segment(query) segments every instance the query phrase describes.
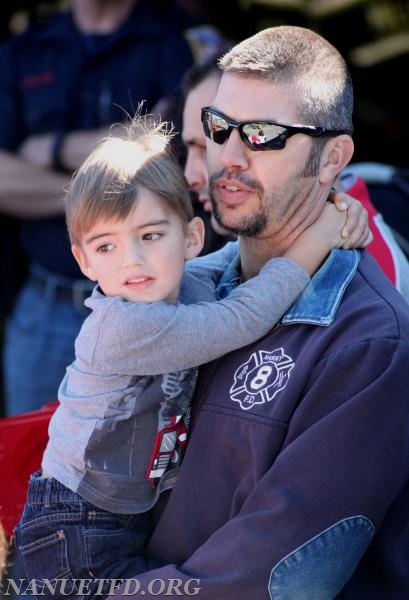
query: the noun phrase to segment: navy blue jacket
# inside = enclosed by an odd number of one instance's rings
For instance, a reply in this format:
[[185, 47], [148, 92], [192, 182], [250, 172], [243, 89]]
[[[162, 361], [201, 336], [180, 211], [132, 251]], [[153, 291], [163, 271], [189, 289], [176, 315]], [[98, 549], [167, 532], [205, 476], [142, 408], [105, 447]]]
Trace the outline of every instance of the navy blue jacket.
[[[28, 136], [50, 132], [94, 129], [124, 120], [126, 114], [133, 114], [141, 100], [145, 100], [145, 108], [149, 111], [161, 97], [169, 95], [177, 88], [185, 71], [193, 62], [192, 52], [175, 18], [168, 10], [165, 19], [148, 0], [139, 0], [131, 16], [112, 36], [83, 36], [75, 26], [70, 13], [58, 14], [47, 26], [30, 28], [25, 34], [9, 39], [2, 47], [0, 54], [0, 149], [15, 151]], [[82, 277], [70, 251], [64, 217], [45, 219], [28, 219], [23, 222], [23, 242], [29, 258], [52, 271], [70, 277]]]
[[[190, 597], [195, 586], [201, 588], [196, 597], [203, 600], [405, 600], [409, 599], [409, 307], [366, 251], [358, 265], [359, 251], [335, 250], [284, 318], [281, 324], [262, 339], [202, 368], [193, 404], [192, 426], [178, 481], [160, 517], [148, 549], [151, 571], [135, 575], [149, 599], [148, 584], [154, 580], [180, 580], [181, 599]], [[166, 597], [167, 584], [160, 595], [158, 582], [150, 587], [156, 597]]]

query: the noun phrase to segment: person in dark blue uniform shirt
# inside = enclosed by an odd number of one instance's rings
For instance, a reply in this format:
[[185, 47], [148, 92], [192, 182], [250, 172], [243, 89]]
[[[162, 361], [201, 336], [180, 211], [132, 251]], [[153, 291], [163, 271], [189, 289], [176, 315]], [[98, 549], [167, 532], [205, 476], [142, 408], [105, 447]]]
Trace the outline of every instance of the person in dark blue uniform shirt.
[[56, 14], [47, 25], [31, 27], [25, 34], [11, 38], [3, 44], [0, 55], [0, 212], [20, 219], [22, 244], [29, 262], [29, 274], [17, 299], [6, 329], [3, 363], [5, 415], [11, 415], [33, 410], [56, 398], [58, 386], [68, 364], [74, 359], [74, 340], [86, 315], [83, 301], [90, 293], [90, 285], [81, 274], [71, 254], [63, 213], [63, 192], [71, 173], [76, 169], [98, 140], [106, 135], [110, 126], [132, 116], [142, 101], [147, 112], [154, 112], [178, 86], [184, 73], [193, 63], [193, 53], [170, 7], [166, 7], [166, 17], [148, 0], [72, 0], [69, 11]]

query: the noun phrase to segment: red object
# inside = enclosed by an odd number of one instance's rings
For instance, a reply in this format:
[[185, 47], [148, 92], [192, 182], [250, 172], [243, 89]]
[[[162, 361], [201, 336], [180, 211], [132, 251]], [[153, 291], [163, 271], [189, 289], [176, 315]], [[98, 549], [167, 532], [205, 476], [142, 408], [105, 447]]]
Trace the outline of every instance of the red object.
[[362, 178], [357, 177], [352, 186], [345, 191], [353, 197], [359, 200], [368, 212], [369, 227], [373, 235], [373, 240], [370, 245], [366, 248], [372, 255], [391, 282], [396, 286], [397, 282], [397, 270], [396, 261], [393, 250], [384, 233], [385, 224], [380, 214], [371, 201], [366, 183]]
[[0, 474], [1, 478], [0, 495], [0, 522], [3, 527], [6, 536], [11, 536], [14, 528], [20, 517], [25, 503], [29, 478], [32, 473], [40, 468], [43, 453], [48, 440], [48, 425], [51, 417], [58, 405], [58, 400], [47, 404], [39, 410], [11, 417], [0, 418]]

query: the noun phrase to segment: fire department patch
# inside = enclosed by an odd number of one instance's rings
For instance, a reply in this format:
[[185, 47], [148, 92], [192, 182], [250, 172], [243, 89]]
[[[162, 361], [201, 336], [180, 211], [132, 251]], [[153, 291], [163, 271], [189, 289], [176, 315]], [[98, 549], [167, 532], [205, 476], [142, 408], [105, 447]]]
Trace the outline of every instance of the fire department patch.
[[289, 379], [290, 373], [294, 366], [294, 361], [284, 353], [283, 347], [269, 351], [260, 350], [252, 354], [247, 362], [241, 365], [236, 371], [234, 375], [234, 382], [230, 389], [230, 396], [232, 400], [239, 403], [242, 409], [247, 410], [251, 409], [254, 405], [269, 402], [275, 397], [277, 393], [284, 389]]

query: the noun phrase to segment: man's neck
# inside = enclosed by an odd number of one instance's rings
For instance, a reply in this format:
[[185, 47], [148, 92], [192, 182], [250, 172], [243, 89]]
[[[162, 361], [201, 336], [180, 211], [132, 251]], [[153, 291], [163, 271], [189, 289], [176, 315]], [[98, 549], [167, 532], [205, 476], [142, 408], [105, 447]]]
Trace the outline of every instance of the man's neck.
[[72, 0], [72, 11], [74, 20], [79, 30], [84, 33], [91, 34], [107, 35], [115, 32], [130, 15], [138, 0]]
[[269, 239], [261, 240], [253, 238], [247, 238], [241, 237], [240, 242], [241, 281], [245, 281], [255, 276], [269, 259], [284, 254], [284, 251], [274, 247], [274, 246]]
[[255, 276], [269, 259], [283, 256], [299, 235], [316, 220], [321, 212], [329, 193], [329, 188], [324, 186], [320, 186], [318, 192], [312, 193], [305, 197], [298, 204], [298, 209], [294, 210], [280, 226], [264, 232], [264, 236], [252, 237], [240, 237], [240, 250], [242, 277], [243, 281]]

